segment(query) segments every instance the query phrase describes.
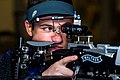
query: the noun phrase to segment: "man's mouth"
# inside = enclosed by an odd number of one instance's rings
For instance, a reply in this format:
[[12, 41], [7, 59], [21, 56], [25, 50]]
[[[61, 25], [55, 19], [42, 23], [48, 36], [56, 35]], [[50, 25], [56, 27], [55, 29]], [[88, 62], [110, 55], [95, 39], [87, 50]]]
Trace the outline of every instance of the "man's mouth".
[[53, 46], [53, 47], [48, 49], [48, 52], [52, 52], [56, 50], [63, 49], [63, 47], [57, 45]]

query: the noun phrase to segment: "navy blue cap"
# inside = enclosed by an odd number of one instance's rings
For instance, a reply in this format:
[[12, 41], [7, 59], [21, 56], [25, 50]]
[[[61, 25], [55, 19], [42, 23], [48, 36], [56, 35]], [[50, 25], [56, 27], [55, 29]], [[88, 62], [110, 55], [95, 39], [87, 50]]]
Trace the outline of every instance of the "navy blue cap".
[[35, 18], [40, 17], [47, 15], [66, 15], [73, 16], [74, 14], [74, 10], [72, 5], [68, 3], [61, 1], [45, 1], [47, 2], [43, 2], [35, 5], [28, 9], [26, 13], [25, 19], [26, 19], [30, 22], [35, 19]]

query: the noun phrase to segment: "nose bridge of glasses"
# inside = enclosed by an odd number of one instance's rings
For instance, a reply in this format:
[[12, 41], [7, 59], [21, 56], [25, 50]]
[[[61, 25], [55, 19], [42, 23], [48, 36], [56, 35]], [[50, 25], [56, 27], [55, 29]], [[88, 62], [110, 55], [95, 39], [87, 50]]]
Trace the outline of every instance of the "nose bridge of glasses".
[[53, 20], [53, 31], [57, 33], [60, 33], [61, 31], [61, 25], [59, 21], [60, 20]]

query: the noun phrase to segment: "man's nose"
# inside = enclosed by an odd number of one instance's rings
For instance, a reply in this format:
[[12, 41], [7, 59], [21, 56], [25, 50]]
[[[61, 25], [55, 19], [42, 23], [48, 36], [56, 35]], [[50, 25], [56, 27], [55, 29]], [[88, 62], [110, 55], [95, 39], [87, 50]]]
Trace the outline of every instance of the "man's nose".
[[52, 41], [54, 42], [58, 42], [58, 43], [62, 42], [62, 37], [60, 33], [58, 33], [54, 32], [54, 35], [52, 37]]

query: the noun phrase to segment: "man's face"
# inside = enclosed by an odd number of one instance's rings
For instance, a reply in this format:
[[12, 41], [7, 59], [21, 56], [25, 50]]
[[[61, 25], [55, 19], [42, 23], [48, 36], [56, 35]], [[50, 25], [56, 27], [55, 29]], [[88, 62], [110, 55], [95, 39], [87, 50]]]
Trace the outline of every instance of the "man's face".
[[43, 19], [38, 22], [35, 22], [34, 24], [34, 28], [32, 32], [32, 40], [37, 41], [47, 41], [51, 42], [55, 42], [59, 43], [57, 44], [52, 48], [51, 47], [50, 52], [56, 50], [60, 49], [64, 49], [67, 48], [67, 43], [68, 41], [66, 37], [67, 35], [61, 31], [61, 28], [65, 27], [63, 26], [67, 24], [72, 24], [72, 22], [73, 24], [72, 19], [68, 19], [54, 20], [50, 19], [52, 20], [45, 20], [47, 19], [53, 17], [51, 16], [46, 16], [48, 17], [43, 17], [39, 19]]

